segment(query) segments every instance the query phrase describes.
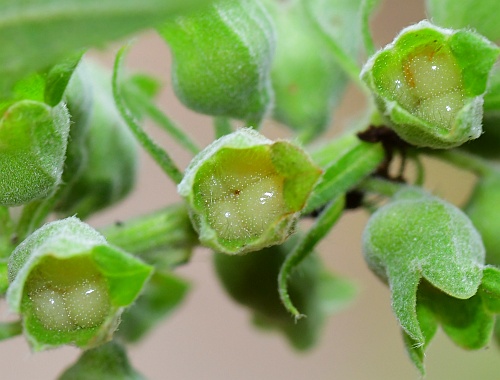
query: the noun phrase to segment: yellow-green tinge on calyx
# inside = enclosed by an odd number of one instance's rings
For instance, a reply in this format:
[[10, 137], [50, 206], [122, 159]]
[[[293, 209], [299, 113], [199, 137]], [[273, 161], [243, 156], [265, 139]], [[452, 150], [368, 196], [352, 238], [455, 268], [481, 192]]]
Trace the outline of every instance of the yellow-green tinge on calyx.
[[447, 149], [459, 146], [480, 136], [482, 132], [483, 100], [490, 72], [500, 52], [498, 47], [483, 37], [469, 30], [456, 30], [441, 28], [424, 20], [416, 24], [403, 29], [393, 42], [387, 45], [371, 57], [362, 69], [361, 76], [373, 92], [377, 107], [384, 120], [400, 137], [412, 145], [437, 149]]
[[446, 129], [450, 129], [457, 113], [465, 105], [464, 92], [461, 71], [455, 59], [444, 45], [437, 43], [433, 43], [419, 49], [404, 60], [401, 67], [403, 80], [396, 80], [395, 87], [399, 90], [395, 92], [395, 98], [411, 112], [430, 123]]
[[68, 259], [57, 259], [49, 256], [31, 273], [26, 285], [27, 294], [32, 304], [33, 311], [40, 323], [48, 330], [63, 331], [67, 332], [85, 328], [97, 327], [103, 323], [110, 310], [110, 304], [106, 280], [100, 275], [95, 266], [89, 259], [85, 258], [66, 260]]
[[220, 252], [231, 254], [242, 254], [282, 243], [293, 233], [296, 222], [314, 186], [322, 172], [301, 148], [287, 141], [271, 141], [250, 128], [242, 128], [217, 140], [207, 147], [194, 158], [186, 170], [183, 180], [178, 184], [178, 192], [187, 201], [190, 218], [202, 244]]
[[208, 211], [208, 222], [221, 239], [246, 239], [250, 237], [257, 237], [261, 234], [282, 214], [285, 209], [283, 194], [284, 177], [278, 174], [273, 168], [268, 152], [261, 152], [244, 151], [236, 152], [227, 152], [221, 151], [219, 154], [220, 160], [217, 165], [220, 170], [215, 170], [212, 174], [201, 179], [198, 190]]

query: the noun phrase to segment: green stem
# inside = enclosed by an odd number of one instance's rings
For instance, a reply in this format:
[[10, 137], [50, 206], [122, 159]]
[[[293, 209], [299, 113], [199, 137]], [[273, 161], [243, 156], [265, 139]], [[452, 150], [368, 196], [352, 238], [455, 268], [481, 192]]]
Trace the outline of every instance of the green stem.
[[373, 55], [376, 51], [375, 45], [372, 36], [370, 25], [370, 19], [372, 14], [374, 10], [379, 4], [380, 0], [363, 0], [361, 7], [361, 24], [363, 40], [366, 52], [368, 56]]
[[177, 167], [174, 162], [165, 150], [164, 150], [153, 141], [136, 122], [133, 116], [125, 104], [125, 102], [119, 88], [119, 74], [128, 47], [126, 46], [120, 49], [116, 56], [112, 79], [112, 86], [113, 94], [118, 110], [134, 135], [142, 146], [151, 156], [167, 175], [177, 184], [182, 180], [183, 174]]
[[373, 177], [368, 177], [359, 184], [358, 188], [365, 191], [381, 195], [388, 197], [392, 197], [396, 193], [404, 187], [409, 185], [402, 183], [386, 180], [381, 178]]
[[372, 173], [378, 167], [385, 157], [385, 153], [381, 144], [362, 141], [356, 136], [352, 134], [348, 134], [327, 145], [312, 153], [312, 157], [324, 170], [323, 174], [313, 190], [302, 213], [307, 214], [323, 206], [342, 194], [357, 186], [361, 181]]
[[320, 214], [315, 223], [292, 252], [286, 258], [280, 269], [278, 277], [278, 287], [280, 298], [287, 310], [293, 314], [297, 320], [304, 316], [296, 309], [291, 300], [288, 291], [288, 279], [295, 269], [313, 250], [317, 243], [321, 241], [331, 229], [341, 216], [344, 208], [344, 197], [340, 196], [331, 202], [325, 210]]
[[230, 119], [226, 117], [215, 117], [214, 120], [215, 138], [218, 139], [233, 132], [233, 128], [231, 124]]
[[498, 171], [498, 168], [494, 166], [494, 164], [480, 157], [470, 153], [460, 150], [452, 149], [454, 150], [440, 150], [426, 149], [421, 152], [429, 156], [433, 157], [457, 167], [471, 172], [479, 176], [486, 176]]
[[[159, 260], [168, 266], [174, 266], [186, 261], [193, 247], [198, 244], [197, 236], [192, 227], [186, 208], [184, 204], [174, 204], [162, 210], [121, 223], [118, 223], [104, 228], [100, 231], [106, 238], [108, 242], [117, 246], [128, 252], [135, 254], [154, 264]], [[161, 258], [156, 257], [161, 253]]]
[[193, 154], [197, 154], [200, 150], [196, 143], [180, 128], [176, 126], [174, 122], [153, 103], [150, 98], [140, 91], [134, 90], [129, 88], [127, 91], [129, 92], [133, 100], [136, 102], [138, 106], [142, 107], [152, 120], [172, 137], [176, 141], [182, 146]]

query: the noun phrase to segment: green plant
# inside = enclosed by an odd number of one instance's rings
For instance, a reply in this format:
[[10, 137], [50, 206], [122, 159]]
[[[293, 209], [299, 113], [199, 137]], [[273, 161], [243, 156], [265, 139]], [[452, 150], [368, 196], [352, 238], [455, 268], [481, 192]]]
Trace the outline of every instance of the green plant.
[[[315, 249], [349, 209], [364, 209], [371, 215], [362, 236], [363, 254], [368, 267], [390, 290], [392, 305], [409, 358], [423, 377], [425, 351], [439, 327], [460, 347], [476, 350], [487, 346], [500, 329], [494, 325], [500, 310], [500, 271], [497, 251], [498, 150], [499, 72], [494, 66], [499, 54], [500, 27], [494, 18], [497, 2], [429, 0], [425, 3], [432, 20], [405, 27], [391, 43], [377, 51], [368, 25], [379, 1], [265, 0], [118, 1], [30, 0], [20, 4], [12, 0], [0, 3], [0, 35], [5, 36], [0, 52], [0, 289], [18, 320], [0, 324], [3, 340], [23, 333], [34, 351], [71, 344], [84, 350], [79, 360], [62, 374], [60, 379], [85, 378], [135, 379], [143, 377], [128, 364], [126, 346], [139, 341], [183, 302], [190, 284], [173, 272], [178, 266], [189, 265], [195, 247], [212, 248], [216, 275], [230, 297], [250, 310], [255, 326], [280, 332], [299, 350], [311, 349], [321, 337], [326, 317], [346, 307], [356, 296], [354, 283], [328, 271]], [[161, 87], [155, 78], [123, 70], [129, 44], [118, 51], [112, 74], [87, 59], [85, 49], [152, 27], [171, 48], [173, 89], [181, 102], [193, 111], [213, 117], [214, 141], [204, 149], [157, 107], [154, 99]], [[136, 180], [139, 144], [177, 187], [182, 200], [159, 210], [95, 230], [83, 221], [128, 196]], [[425, 157], [433, 157], [477, 175], [478, 181], [463, 210], [425, 189]], [[336, 138], [327, 137], [331, 116], [350, 83], [361, 89], [368, 103], [348, 128]], [[141, 125], [150, 118], [193, 157], [184, 171], [170, 153], [153, 140]], [[291, 140], [269, 140], [261, 130], [272, 118], [291, 130]]]

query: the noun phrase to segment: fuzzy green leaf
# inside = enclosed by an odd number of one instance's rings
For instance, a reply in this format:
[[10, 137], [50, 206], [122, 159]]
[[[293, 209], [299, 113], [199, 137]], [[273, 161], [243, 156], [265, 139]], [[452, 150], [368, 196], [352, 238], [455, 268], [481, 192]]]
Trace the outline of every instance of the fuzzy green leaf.
[[0, 49], [0, 94], [5, 94], [17, 80], [32, 72], [45, 69], [79, 50], [93, 46], [102, 45], [107, 42], [118, 39], [140, 30], [155, 26], [163, 22], [169, 17], [198, 5], [207, 4], [208, 0], [169, 1], [161, 0], [146, 0], [139, 2], [132, 0], [91, 0], [83, 2], [78, 0], [28, 0], [21, 2], [14, 0], [7, 0], [0, 3], [0, 34], [2, 38], [2, 45]]

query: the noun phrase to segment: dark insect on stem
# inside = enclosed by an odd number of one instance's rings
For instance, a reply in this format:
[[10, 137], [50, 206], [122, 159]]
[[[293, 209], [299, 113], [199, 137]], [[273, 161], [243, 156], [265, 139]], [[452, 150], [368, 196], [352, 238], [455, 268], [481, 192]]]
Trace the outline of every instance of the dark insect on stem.
[[344, 209], [349, 210], [357, 209], [363, 205], [364, 197], [364, 192], [355, 189], [346, 193], [345, 198], [345, 204]]
[[[358, 133], [357, 135], [360, 140], [372, 143], [381, 143], [385, 152], [385, 158], [375, 172], [374, 175], [396, 182], [406, 182], [403, 177], [406, 161], [406, 150], [410, 145], [399, 137], [393, 130], [385, 126], [376, 127], [371, 124], [367, 129]], [[390, 176], [389, 168], [394, 156], [395, 150], [400, 153], [402, 161], [397, 176]]]

